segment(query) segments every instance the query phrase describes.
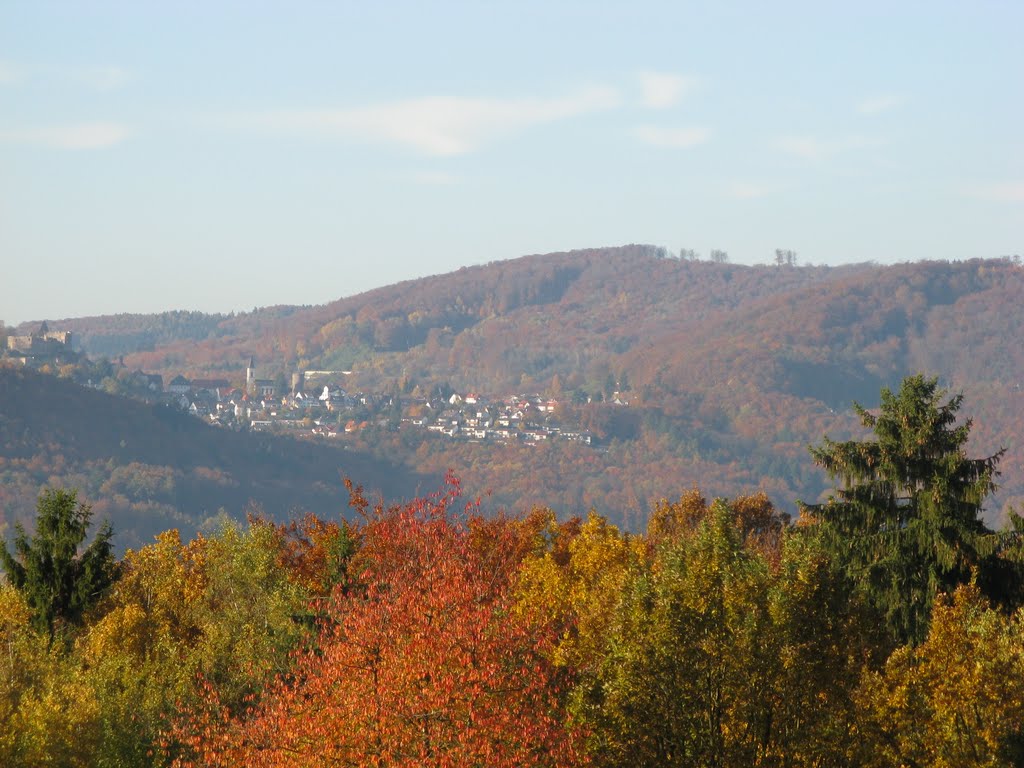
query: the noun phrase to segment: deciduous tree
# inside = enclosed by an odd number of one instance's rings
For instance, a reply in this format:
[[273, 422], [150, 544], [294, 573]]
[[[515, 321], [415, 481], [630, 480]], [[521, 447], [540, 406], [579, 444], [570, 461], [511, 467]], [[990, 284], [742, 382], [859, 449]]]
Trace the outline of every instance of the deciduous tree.
[[[99, 706], [99, 743], [93, 757], [96, 764], [115, 766], [165, 765], [167, 760], [158, 748], [161, 732], [179, 708], [196, 702], [200, 696], [199, 677], [216, 689], [221, 702], [228, 711], [242, 710], [253, 694], [290, 666], [290, 653], [308, 632], [306, 574], [292, 571], [291, 551], [284, 543], [284, 533], [274, 525], [255, 519], [248, 530], [225, 518], [217, 532], [183, 545], [176, 530], [162, 533], [153, 544], [127, 553], [122, 564], [123, 574], [106, 600], [104, 615], [80, 638], [77, 649], [87, 670], [84, 676], [94, 690]], [[167, 743], [173, 753], [178, 745]]]
[[1022, 765], [1024, 761], [1024, 637], [1021, 613], [1011, 617], [992, 609], [977, 587], [969, 584], [937, 600], [927, 640], [918, 647], [905, 646], [895, 651], [881, 671], [867, 675], [857, 697], [861, 713], [862, 750], [854, 762], [871, 768], [898, 765], [952, 768]]
[[205, 708], [177, 724], [177, 734], [192, 750], [177, 765], [324, 766], [467, 766], [568, 765], [574, 756], [558, 710], [561, 679], [549, 660], [556, 628], [532, 612], [514, 611], [511, 585], [524, 550], [517, 526], [492, 522], [478, 528], [473, 515], [450, 511], [455, 492], [400, 507], [369, 509], [357, 502], [368, 520], [361, 533], [362, 548], [350, 566], [362, 588], [336, 593], [329, 622], [323, 624], [318, 646], [299, 656], [295, 669], [270, 689], [249, 713], [233, 717], [222, 709], [212, 689]]
[[77, 659], [61, 645], [48, 647], [48, 638], [31, 627], [32, 612], [20, 592], [10, 585], [0, 583], [0, 733], [0, 764], [8, 768], [33, 768], [37, 766], [65, 766], [83, 768], [96, 764], [93, 759], [99, 735], [96, 700]]
[[[622, 590], [603, 646], [595, 647], [594, 673], [583, 672], [572, 698], [572, 713], [589, 727], [589, 745], [596, 764], [611, 766], [785, 766], [846, 764], [854, 744], [852, 697], [863, 662], [870, 656], [870, 634], [845, 581], [807, 530], [777, 530], [778, 516], [759, 496], [708, 505], [695, 489], [674, 504], [660, 503], [651, 518], [653, 555], [646, 568], [634, 569]], [[767, 540], [760, 533], [775, 530]]]

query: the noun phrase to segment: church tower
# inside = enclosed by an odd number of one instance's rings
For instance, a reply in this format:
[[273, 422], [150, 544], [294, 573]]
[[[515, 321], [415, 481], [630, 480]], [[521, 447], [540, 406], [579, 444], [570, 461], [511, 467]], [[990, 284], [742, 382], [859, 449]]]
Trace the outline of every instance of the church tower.
[[246, 370], [246, 393], [251, 394], [253, 393], [255, 386], [255, 377], [254, 358], [251, 356], [248, 362]]

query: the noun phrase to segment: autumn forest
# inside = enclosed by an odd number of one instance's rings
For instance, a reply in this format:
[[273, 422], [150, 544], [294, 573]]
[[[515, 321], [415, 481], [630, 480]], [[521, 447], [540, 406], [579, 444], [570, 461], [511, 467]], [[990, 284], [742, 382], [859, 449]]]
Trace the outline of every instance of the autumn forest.
[[[676, 258], [660, 247], [636, 245], [521, 257], [385, 287], [318, 306], [277, 306], [228, 315], [179, 312], [49, 320], [52, 328], [69, 328], [94, 365], [80, 380], [130, 392], [134, 372], [221, 378], [241, 387], [250, 357], [264, 377], [288, 379], [296, 369], [347, 370], [342, 386], [352, 393], [381, 393], [396, 403], [396, 413], [379, 416], [363, 408], [329, 417], [340, 435], [315, 445], [261, 432], [248, 440], [173, 413], [73, 384], [61, 368], [46, 377], [0, 369], [0, 526], [30, 521], [37, 492], [48, 484], [72, 487], [114, 524], [117, 545], [138, 547], [169, 526], [189, 537], [222, 508], [240, 519], [250, 500], [279, 522], [307, 510], [326, 516], [336, 508], [345, 475], [392, 501], [428, 494], [448, 469], [456, 469], [468, 493], [509, 512], [544, 504], [561, 518], [594, 510], [623, 530], [639, 533], [656, 501], [697, 485], [711, 498], [766, 492], [777, 508], [795, 517], [797, 500], [820, 503], [831, 488], [826, 473], [807, 460], [807, 447], [827, 434], [835, 439], [864, 436], [851, 404], [877, 407], [880, 389], [921, 371], [967, 397], [975, 422], [970, 449], [984, 455], [1006, 448], [998, 485], [982, 511], [988, 525], [1005, 526], [1010, 510], [1024, 506], [1024, 346], [1024, 269], [1011, 259], [826, 267], [804, 263], [751, 266]], [[517, 446], [446, 440], [406, 426], [428, 414], [421, 403], [439, 393], [532, 393], [557, 401], [559, 420], [593, 435], [593, 446], [557, 440]], [[346, 433], [350, 418], [366, 427]]]
[[1024, 2], [620, 2], [0, 3], [0, 768], [1024, 768], [1024, 99]]
[[[1024, 447], [1023, 270], [1016, 259], [818, 267], [786, 261], [753, 267], [680, 258], [650, 245], [524, 257], [391, 286], [316, 307], [269, 307], [227, 316], [182, 312], [53, 320], [77, 338], [75, 353], [59, 360], [6, 357], [0, 378], [0, 766], [642, 766], [773, 767], [1004, 766], [1024, 764]], [[247, 386], [247, 361], [255, 356], [260, 376], [284, 381], [300, 370], [330, 371], [351, 393], [292, 432], [253, 429], [261, 414], [227, 426], [198, 418], [148, 377], [223, 378], [230, 387]], [[480, 416], [497, 420], [498, 393], [522, 393], [588, 441], [460, 440], [417, 428], [471, 392], [495, 396]], [[287, 404], [252, 393], [238, 406], [266, 414]], [[38, 325], [0, 326], [0, 336], [35, 332]]]
[[0, 588], [0, 760], [4, 765], [133, 766], [978, 766], [1019, 764], [1024, 758], [1024, 549], [1021, 517], [997, 531], [982, 522], [979, 511], [994, 487], [1003, 453], [972, 458], [963, 397], [918, 374], [881, 393], [880, 408], [856, 410], [868, 437], [854, 441], [819, 440], [808, 457], [836, 483], [827, 502], [802, 507], [797, 521], [777, 509], [765, 493], [709, 500], [696, 488], [653, 505], [644, 532], [624, 532], [598, 514], [560, 519], [543, 506], [518, 514], [492, 513], [449, 475], [438, 491], [403, 504], [385, 504], [349, 482], [349, 513], [324, 519], [311, 514], [282, 523], [252, 514], [244, 525], [227, 518], [187, 542], [173, 529], [117, 559], [110, 527], [90, 528], [93, 512], [68, 489], [50, 489], [39, 495], [33, 532], [19, 526], [13, 545], [0, 553], [7, 580]]

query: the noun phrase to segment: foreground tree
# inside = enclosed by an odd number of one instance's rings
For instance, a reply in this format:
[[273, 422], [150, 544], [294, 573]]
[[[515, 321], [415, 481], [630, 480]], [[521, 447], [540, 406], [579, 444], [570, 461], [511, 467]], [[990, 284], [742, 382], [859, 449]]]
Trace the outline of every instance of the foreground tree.
[[592, 512], [584, 523], [573, 520], [561, 526], [553, 546], [534, 553], [525, 560], [517, 578], [518, 611], [542, 611], [562, 628], [553, 656], [556, 665], [573, 670], [578, 678], [585, 678], [594, 672], [593, 667], [601, 661], [613, 636], [611, 631], [624, 585], [640, 568], [646, 552], [642, 538], [623, 535], [604, 518]]
[[994, 490], [1001, 451], [980, 460], [966, 457], [965, 450], [972, 422], [956, 423], [963, 395], [951, 396], [932, 379], [917, 375], [904, 379], [898, 392], [882, 389], [880, 412], [876, 416], [855, 402], [854, 407], [864, 426], [874, 431], [873, 440], [838, 442], [827, 439], [819, 446], [810, 448], [814, 461], [843, 485], [825, 504], [803, 507], [823, 528], [825, 542], [855, 581], [864, 586], [871, 602], [882, 612], [895, 642], [921, 642], [927, 634], [930, 610], [938, 592], [949, 592], [970, 580], [974, 571], [995, 597], [1005, 600], [1007, 596], [994, 594], [1005, 587], [1005, 579], [993, 577], [1004, 565], [997, 556], [998, 537], [979, 519], [984, 499]]
[[452, 493], [393, 509], [368, 509], [357, 495], [357, 504], [366, 516], [360, 552], [350, 567], [359, 587], [336, 591], [317, 645], [299, 656], [293, 670], [269, 688], [249, 712], [234, 715], [223, 707], [216, 691], [211, 687], [206, 707], [179, 721], [175, 735], [188, 748], [176, 765], [327, 766], [553, 766], [573, 763], [573, 751], [560, 717], [561, 675], [549, 660], [557, 635], [555, 624], [515, 603], [511, 586], [529, 544], [522, 527], [509, 520], [486, 521], [448, 509], [457, 495]]
[[32, 612], [32, 621], [38, 630], [46, 632], [51, 645], [56, 634], [63, 626], [80, 622], [86, 610], [98, 600], [114, 580], [116, 568], [111, 546], [112, 530], [107, 522], [102, 525], [91, 544], [79, 553], [79, 548], [86, 538], [91, 518], [90, 507], [77, 501], [77, 492], [60, 489], [48, 489], [38, 498], [35, 534], [29, 538], [21, 524], [17, 524], [13, 556], [8, 550], [6, 544], [0, 543], [0, 562], [11, 584], [22, 593]]
[[1024, 618], [1019, 612], [1011, 618], [991, 608], [976, 586], [967, 585], [937, 600], [927, 641], [917, 647], [904, 646], [893, 653], [882, 670], [866, 674], [858, 694], [860, 751], [853, 763], [871, 768], [897, 765], [954, 768], [1024, 765], [1024, 725], [1020, 716], [1024, 708]]
[[570, 701], [573, 715], [586, 726], [594, 763], [609, 768], [676, 765], [715, 768], [750, 766], [845, 765], [853, 746], [851, 698], [864, 660], [869, 654], [859, 608], [808, 530], [789, 530], [769, 549], [750, 524], [758, 507], [768, 520], [779, 518], [757, 496], [728, 503], [719, 500], [708, 506], [696, 491], [684, 495], [677, 504], [659, 504], [652, 519], [653, 551], [643, 569], [631, 569], [618, 594], [604, 647], [597, 647], [598, 657], [583, 669]]
[[179, 708], [195, 703], [201, 695], [198, 676], [217, 689], [220, 702], [229, 711], [242, 710], [253, 695], [291, 665], [289, 653], [309, 634], [305, 620], [309, 595], [281, 559], [286, 550], [283, 533], [273, 524], [254, 519], [247, 528], [225, 518], [216, 532], [182, 545], [177, 531], [164, 532], [151, 545], [125, 553], [121, 577], [104, 602], [105, 614], [79, 638], [77, 648], [98, 703], [100, 741], [93, 755], [94, 764], [110, 766], [166, 765], [158, 745], [160, 732]]
[[0, 689], [0, 764], [6, 768], [33, 768], [37, 766], [66, 766], [70, 768], [85, 768], [99, 764], [95, 759], [95, 750], [99, 737], [96, 699], [77, 659], [62, 647], [48, 647], [48, 638], [31, 627], [32, 613], [19, 590], [0, 581]]
[[629, 582], [622, 593], [617, 620], [612, 629], [615, 638], [595, 675], [576, 689], [572, 710], [591, 730], [590, 748], [599, 764], [608, 766], [719, 765], [754, 764], [758, 754], [760, 706], [765, 699], [765, 667], [778, 657], [768, 637], [767, 565], [743, 546], [742, 537], [726, 504], [718, 501], [694, 529], [659, 552], [648, 573]]

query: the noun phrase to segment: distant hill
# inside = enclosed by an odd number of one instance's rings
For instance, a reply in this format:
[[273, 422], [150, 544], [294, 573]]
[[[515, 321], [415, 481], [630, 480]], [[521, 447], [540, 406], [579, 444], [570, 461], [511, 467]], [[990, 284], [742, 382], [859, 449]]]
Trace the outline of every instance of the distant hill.
[[269, 435], [238, 433], [216, 428], [164, 405], [154, 406], [104, 394], [57, 378], [29, 371], [0, 368], [0, 529], [16, 520], [32, 520], [36, 498], [42, 487], [58, 485], [79, 488], [81, 498], [93, 504], [95, 518], [111, 518], [119, 547], [146, 543], [154, 533], [174, 527], [190, 536], [221, 509], [239, 518], [252, 503], [273, 519], [288, 519], [295, 511], [308, 510], [329, 518], [347, 512], [347, 496], [342, 483], [345, 476], [390, 499], [411, 498], [421, 483], [413, 473], [354, 451]]
[[[997, 519], [1007, 503], [1024, 503], [1024, 344], [1024, 268], [1005, 259], [832, 267], [750, 266], [679, 261], [650, 246], [636, 245], [522, 257], [390, 286], [315, 307], [274, 307], [231, 316], [122, 316], [50, 322], [76, 331], [89, 352], [124, 355], [127, 366], [165, 374], [219, 375], [238, 381], [250, 354], [267, 377], [297, 369], [352, 369], [348, 384], [370, 390], [428, 388], [441, 384], [482, 392], [538, 391], [556, 397], [602, 439], [599, 449], [562, 445], [495, 448], [377, 433], [353, 439], [353, 446], [431, 477], [454, 467], [472, 490], [492, 492], [494, 503], [518, 506], [541, 501], [569, 514], [593, 507], [628, 526], [642, 525], [651, 500], [697, 485], [708, 493], [730, 495], [763, 487], [790, 510], [796, 497], [813, 502], [828, 488], [823, 475], [810, 465], [806, 447], [827, 433], [835, 439], [860, 432], [849, 408], [851, 399], [874, 406], [881, 386], [897, 386], [902, 376], [919, 371], [939, 376], [944, 384], [967, 395], [962, 413], [974, 417], [972, 451], [988, 454], [1006, 446], [1000, 495], [989, 505], [989, 519]], [[577, 403], [605, 398], [617, 389], [629, 407]]]
[[367, 377], [376, 369], [385, 371], [395, 355], [402, 355], [401, 364], [429, 376], [451, 375], [456, 386], [484, 384], [497, 388], [519, 385], [524, 372], [542, 384], [553, 376], [599, 368], [611, 357], [643, 341], [686, 328], [759, 299], [869, 269], [868, 265], [787, 269], [756, 268], [659, 258], [652, 246], [627, 246], [534, 256], [462, 269], [452, 273], [400, 283], [315, 307], [272, 307], [231, 316], [176, 312], [153, 315], [124, 315], [51, 321], [51, 326], [72, 329], [88, 355], [126, 356], [126, 365], [160, 373], [238, 374], [251, 354], [270, 370], [359, 368]]

